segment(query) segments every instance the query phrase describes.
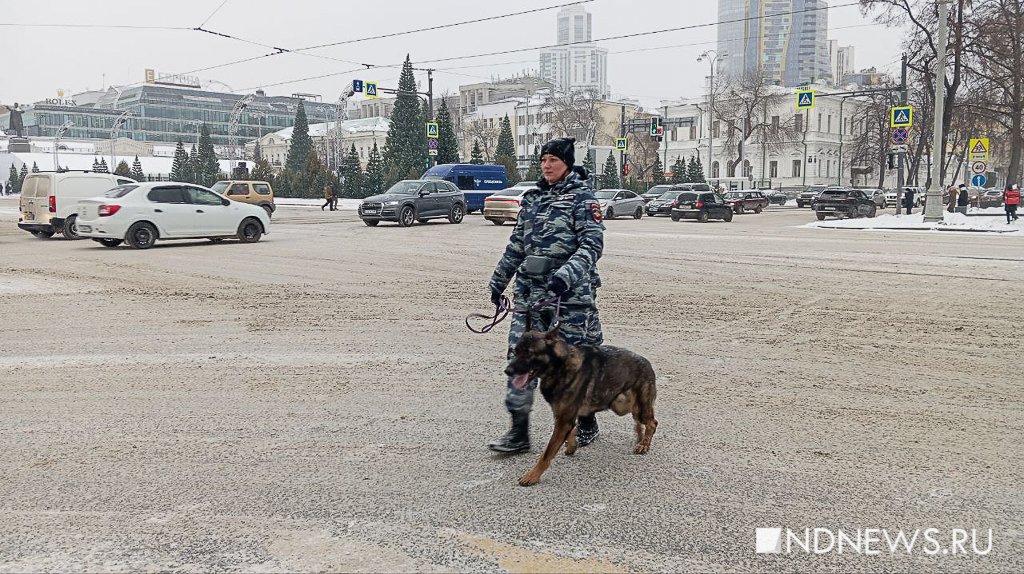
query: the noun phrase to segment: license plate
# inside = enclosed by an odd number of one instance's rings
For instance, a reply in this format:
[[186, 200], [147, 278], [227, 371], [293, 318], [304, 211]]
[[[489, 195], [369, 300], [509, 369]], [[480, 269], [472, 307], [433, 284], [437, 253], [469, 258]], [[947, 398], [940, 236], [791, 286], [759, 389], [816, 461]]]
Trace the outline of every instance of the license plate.
[[823, 210], [826, 211], [834, 211], [837, 209], [834, 207], [824, 207]]
[[87, 232], [92, 232], [92, 230], [91, 226], [85, 225], [77, 225], [77, 231], [80, 232], [89, 233]]
[[27, 221], [34, 220], [34, 214], [30, 213], [24, 213], [24, 219]]
[[371, 209], [369, 210], [365, 210], [364, 209], [363, 214], [370, 215], [380, 214], [382, 210], [375, 210]]

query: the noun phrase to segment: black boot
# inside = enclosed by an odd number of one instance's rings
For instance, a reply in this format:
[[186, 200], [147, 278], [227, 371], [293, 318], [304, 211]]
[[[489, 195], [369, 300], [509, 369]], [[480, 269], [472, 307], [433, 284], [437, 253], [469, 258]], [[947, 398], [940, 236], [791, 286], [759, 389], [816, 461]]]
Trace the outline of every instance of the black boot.
[[599, 433], [598, 423], [594, 414], [578, 417], [576, 430], [577, 442], [579, 447], [587, 446], [595, 440]]
[[509, 454], [529, 451], [530, 447], [529, 434], [529, 412], [511, 412], [512, 421], [510, 430], [503, 436], [488, 443], [488, 448], [495, 451]]

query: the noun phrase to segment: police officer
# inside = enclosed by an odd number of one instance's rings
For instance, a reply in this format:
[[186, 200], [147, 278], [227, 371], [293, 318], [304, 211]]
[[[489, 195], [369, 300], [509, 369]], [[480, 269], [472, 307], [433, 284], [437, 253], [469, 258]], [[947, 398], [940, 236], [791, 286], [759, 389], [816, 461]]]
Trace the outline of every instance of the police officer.
[[[541, 177], [536, 188], [524, 194], [518, 219], [505, 251], [492, 276], [490, 286], [492, 303], [498, 305], [507, 286], [515, 275], [513, 302], [518, 307], [529, 307], [554, 296], [561, 296], [561, 308], [558, 324], [559, 335], [570, 344], [602, 344], [603, 337], [596, 304], [596, 290], [600, 285], [596, 264], [603, 251], [603, 229], [601, 207], [589, 187], [587, 170], [574, 165], [574, 138], [559, 138], [548, 142], [541, 149]], [[517, 389], [508, 377], [505, 405], [511, 416], [511, 430], [487, 445], [497, 452], [512, 453], [529, 451], [529, 417], [538, 380], [530, 380], [523, 389]], [[590, 444], [599, 433], [596, 418], [592, 415], [577, 420], [577, 438], [579, 447]], [[526, 329], [527, 313], [514, 313], [508, 339], [508, 358], [512, 357], [515, 346]], [[549, 330], [555, 321], [553, 305], [529, 312], [532, 329]]]

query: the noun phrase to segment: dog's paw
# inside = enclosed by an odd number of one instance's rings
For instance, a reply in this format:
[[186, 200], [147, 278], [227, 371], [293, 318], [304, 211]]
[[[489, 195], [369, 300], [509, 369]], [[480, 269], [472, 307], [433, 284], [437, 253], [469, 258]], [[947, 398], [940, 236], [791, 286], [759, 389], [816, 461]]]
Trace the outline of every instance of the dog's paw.
[[567, 446], [565, 450], [565, 455], [568, 456], [572, 456], [576, 453], [577, 449], [577, 446], [573, 445], [574, 446]]
[[537, 484], [541, 481], [539, 476], [535, 476], [533, 472], [529, 472], [518, 479], [518, 484], [521, 486], [532, 486]]
[[638, 443], [634, 449], [634, 454], [641, 454], [639, 455], [645, 454], [649, 451], [650, 445], [642, 443]]

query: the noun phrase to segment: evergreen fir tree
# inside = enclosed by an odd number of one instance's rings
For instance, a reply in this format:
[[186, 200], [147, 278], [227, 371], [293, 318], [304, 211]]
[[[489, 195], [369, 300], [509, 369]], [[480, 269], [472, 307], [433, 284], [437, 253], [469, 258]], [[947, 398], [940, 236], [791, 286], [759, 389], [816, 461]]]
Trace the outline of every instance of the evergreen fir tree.
[[612, 151], [609, 151], [609, 155], [604, 163], [603, 172], [600, 177], [600, 187], [603, 189], [611, 189], [620, 187], [620, 183], [617, 164]]
[[301, 197], [314, 198], [318, 198], [322, 197], [324, 187], [329, 180], [329, 173], [317, 153], [309, 153], [299, 181]]
[[652, 167], [652, 185], [658, 185], [667, 183], [664, 173], [665, 170], [660, 157], [656, 153], [655, 157], [655, 161]]
[[120, 160], [117, 166], [114, 171], [114, 174], [126, 177], [131, 177], [131, 168], [125, 160]]
[[704, 169], [699, 156], [695, 155], [691, 157], [691, 159], [688, 168], [690, 182], [697, 183], [702, 183], [706, 181], [704, 174]]
[[587, 172], [591, 179], [596, 175], [596, 169], [594, 157], [596, 154], [591, 153], [589, 149], [584, 158], [582, 165]]
[[92, 165], [92, 171], [94, 172], [98, 172], [100, 168], [99, 160], [94, 155], [94, 161]]
[[366, 194], [361, 197], [366, 197], [384, 192], [384, 167], [382, 158], [375, 141], [369, 154], [363, 191]]
[[20, 185], [18, 172], [12, 163], [9, 170], [9, 175], [7, 180], [7, 184], [9, 187], [11, 193], [20, 193]]
[[218, 179], [220, 175], [220, 165], [214, 149], [209, 129], [205, 123], [201, 127], [200, 137], [198, 149], [198, 165], [195, 170], [197, 176], [195, 183], [208, 187], [213, 185]]
[[472, 149], [471, 154], [470, 164], [479, 165], [485, 163], [481, 149], [480, 150], [479, 140], [474, 140], [474, 144]]
[[353, 143], [342, 162], [342, 173], [344, 177], [343, 187], [341, 192], [343, 197], [352, 198], [356, 198], [365, 197], [363, 187], [363, 174], [361, 168], [359, 156]]
[[687, 166], [682, 158], [677, 156], [677, 157], [671, 168], [672, 175], [670, 181], [673, 184], [688, 183], [689, 171]]
[[198, 182], [199, 162], [199, 157], [196, 144], [192, 144], [190, 150], [186, 156], [186, 160], [183, 176], [187, 179], [181, 180], [193, 183]]
[[261, 158], [254, 161], [254, 166], [251, 175], [252, 179], [258, 181], [265, 181], [274, 185], [274, 176], [272, 167], [266, 159]]
[[254, 163], [258, 162], [263, 158], [262, 151], [259, 141], [256, 142], [253, 154], [253, 159], [252, 157]]
[[539, 180], [542, 175], [540, 161], [539, 147], [535, 146], [532, 154], [530, 158], [529, 168], [526, 177], [526, 181], [534, 182]]
[[101, 158], [98, 171], [102, 173], [110, 173], [109, 171], [109, 167], [106, 162], [105, 158]]
[[495, 153], [494, 163], [505, 166], [508, 180], [508, 185], [512, 186], [520, 181], [516, 156], [515, 145], [513, 137], [509, 118], [507, 114], [501, 119], [501, 126], [497, 145]]
[[31, 170], [32, 173], [39, 173], [39, 171], [40, 171], [36, 162], [34, 160]]
[[303, 102], [300, 98], [298, 103], [292, 132], [292, 136], [286, 160], [285, 168], [294, 171], [299, 171], [303, 170], [313, 149], [313, 143], [308, 131], [308, 122]]
[[138, 156], [136, 155], [130, 171], [130, 177], [134, 179], [139, 182], [145, 181], [145, 175], [140, 161]]
[[407, 54], [399, 79], [397, 96], [390, 118], [390, 125], [384, 147], [383, 155], [386, 176], [385, 187], [413, 173], [417, 177], [424, 171], [427, 157], [427, 149], [424, 134], [423, 114], [416, 93], [416, 84], [410, 59]]
[[446, 103], [446, 100], [442, 98], [437, 117], [437, 121], [439, 129], [437, 164], [441, 164], [460, 163], [458, 142], [450, 112]]
[[177, 143], [171, 169], [169, 176], [171, 181], [180, 182], [191, 182], [191, 179], [188, 175], [189, 167], [189, 157], [184, 148], [183, 143], [179, 140]]

